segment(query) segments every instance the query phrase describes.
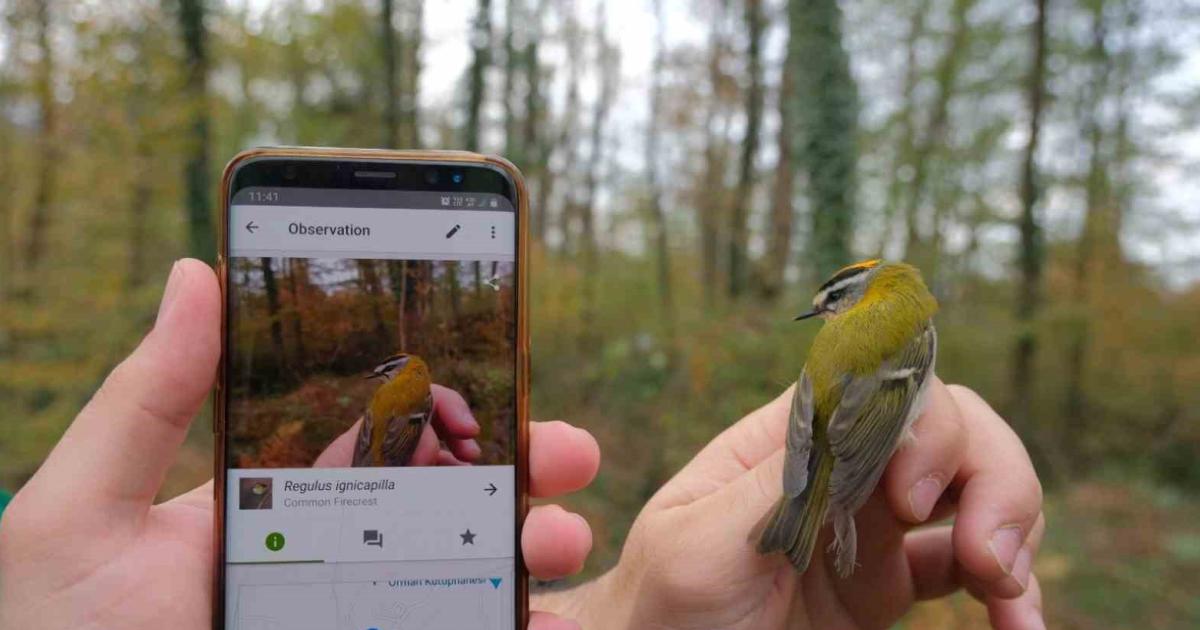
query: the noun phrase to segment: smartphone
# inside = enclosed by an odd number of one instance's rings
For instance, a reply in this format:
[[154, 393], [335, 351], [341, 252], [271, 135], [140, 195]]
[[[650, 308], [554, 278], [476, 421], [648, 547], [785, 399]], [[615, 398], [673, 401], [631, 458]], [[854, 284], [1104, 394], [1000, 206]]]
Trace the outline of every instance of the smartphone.
[[526, 320], [526, 191], [519, 171], [503, 159], [462, 152], [419, 152], [310, 148], [260, 148], [238, 154], [224, 170], [219, 269], [224, 299], [223, 354], [216, 405], [214, 628], [230, 630], [524, 629], [527, 623], [527, 579], [520, 555], [519, 532], [527, 507], [528, 330]]

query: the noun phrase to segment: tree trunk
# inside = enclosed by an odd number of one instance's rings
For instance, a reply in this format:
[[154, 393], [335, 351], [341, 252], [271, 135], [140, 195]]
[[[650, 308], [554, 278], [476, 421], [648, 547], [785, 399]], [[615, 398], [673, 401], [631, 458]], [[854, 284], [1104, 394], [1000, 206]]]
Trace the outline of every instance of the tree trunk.
[[836, 0], [791, 0], [789, 45], [795, 58], [805, 61], [798, 64], [796, 99], [798, 143], [794, 153], [807, 175], [811, 214], [811, 230], [810, 257], [816, 277], [822, 277], [850, 261], [856, 198], [857, 125], [858, 105], [857, 89], [850, 72], [848, 56], [842, 44], [842, 16]]
[[384, 74], [384, 126], [381, 147], [392, 148], [396, 147], [399, 139], [399, 114], [397, 68], [396, 37], [394, 25], [394, 0], [382, 0], [380, 20], [381, 35], [380, 40]]
[[957, 79], [969, 39], [970, 29], [968, 13], [976, 0], [955, 0], [951, 10], [953, 24], [950, 39], [935, 69], [936, 92], [925, 132], [913, 151], [911, 165], [913, 177], [909, 186], [905, 209], [906, 235], [905, 258], [922, 269], [930, 283], [935, 280], [936, 271], [931, 266], [935, 258], [929, 241], [937, 237], [931, 236], [927, 240], [921, 229], [921, 212], [928, 176], [936, 150], [945, 144], [946, 133], [949, 127], [949, 106], [955, 94]]
[[358, 259], [357, 264], [361, 288], [366, 296], [371, 310], [372, 318], [375, 324], [375, 332], [380, 342], [385, 342], [390, 345], [392, 341], [390, 331], [385, 322], [382, 301], [382, 288], [378, 272], [376, 268], [376, 260]]
[[404, 0], [401, 7], [402, 35], [400, 42], [400, 98], [398, 140], [402, 148], [418, 148], [422, 147], [419, 125], [419, 82], [421, 71], [419, 54], [423, 36], [423, 0]]
[[900, 136], [896, 150], [893, 156], [883, 215], [881, 234], [875, 254], [876, 258], [882, 258], [892, 235], [893, 225], [905, 178], [903, 174], [912, 172], [915, 147], [915, 118], [918, 107], [915, 101], [915, 92], [920, 76], [920, 65], [917, 56], [919, 43], [925, 32], [925, 22], [929, 7], [929, 0], [922, 0], [914, 9], [905, 43], [906, 56], [905, 75], [901, 98], [901, 110], [898, 114], [900, 127]]
[[670, 255], [665, 214], [662, 202], [663, 193], [659, 171], [660, 131], [662, 103], [662, 87], [666, 50], [664, 34], [665, 25], [661, 0], [655, 0], [653, 4], [656, 22], [655, 50], [651, 78], [649, 114], [645, 151], [648, 204], [649, 250], [654, 252], [662, 321], [669, 348], [674, 349], [674, 305], [670, 269]]
[[584, 199], [579, 208], [582, 288], [581, 305], [581, 347], [586, 352], [596, 350], [596, 303], [598, 267], [598, 247], [595, 223], [595, 206], [601, 170], [604, 160], [605, 126], [616, 90], [619, 76], [619, 58], [617, 50], [607, 39], [604, 1], [597, 4], [596, 64], [600, 79], [600, 88], [593, 107], [586, 175]]
[[1021, 203], [1019, 226], [1020, 240], [1018, 260], [1020, 273], [1015, 315], [1018, 329], [1012, 368], [1012, 423], [1027, 440], [1036, 463], [1040, 463], [1048, 475], [1056, 472], [1043, 443], [1035, 438], [1033, 408], [1037, 346], [1036, 321], [1041, 304], [1041, 287], [1044, 255], [1042, 235], [1037, 214], [1038, 194], [1037, 151], [1040, 134], [1045, 88], [1046, 33], [1047, 29], [1046, 0], [1035, 0], [1036, 16], [1032, 31], [1032, 60], [1025, 90], [1028, 109], [1027, 140], [1022, 161], [1019, 196]]
[[208, 61], [206, 50], [206, 34], [204, 24], [205, 0], [179, 0], [179, 20], [185, 53], [184, 64], [185, 79], [184, 92], [190, 107], [185, 182], [189, 252], [194, 257], [211, 262], [217, 253], [212, 209], [210, 202], [211, 181], [209, 171], [209, 114], [207, 88]]
[[728, 293], [731, 298], [738, 299], [745, 289], [748, 263], [748, 209], [753, 201], [756, 174], [755, 161], [758, 151], [763, 102], [761, 39], [764, 27], [762, 0], [745, 0], [745, 18], [748, 36], [747, 59], [747, 72], [749, 76], [749, 84], [745, 92], [746, 125], [739, 164], [739, 177], [730, 208], [728, 267]]
[[280, 302], [277, 282], [270, 257], [262, 257], [260, 261], [267, 301], [269, 328], [274, 355], [273, 360], [273, 366], [276, 376], [282, 376], [287, 362], [284, 344]]
[[40, 58], [33, 79], [39, 117], [36, 144], [38, 170], [36, 176], [34, 199], [30, 213], [29, 237], [25, 254], [28, 270], [35, 271], [39, 266], [45, 252], [57, 179], [58, 156], [56, 132], [57, 114], [53, 91], [53, 77], [55, 70], [55, 50], [50, 41], [50, 0], [34, 0], [36, 31], [36, 40]]
[[394, 302], [396, 306], [396, 322], [399, 343], [398, 350], [402, 352], [407, 351], [408, 346], [407, 341], [406, 309], [408, 305], [411, 284], [408, 279], [410, 264], [404, 260], [389, 260], [387, 264], [389, 280]]
[[[1084, 136], [1090, 150], [1089, 166], [1085, 182], [1085, 214], [1076, 249], [1073, 267], [1071, 296], [1075, 314], [1067, 339], [1066, 366], [1066, 386], [1060, 442], [1071, 458], [1074, 473], [1086, 472], [1087, 455], [1082, 449], [1078, 436], [1086, 431], [1089, 403], [1085, 380], [1091, 342], [1091, 314], [1097, 306], [1097, 294], [1109, 289], [1122, 277], [1123, 254], [1120, 247], [1121, 209], [1124, 202], [1114, 186], [1112, 171], [1124, 168], [1129, 156], [1127, 84], [1129, 51], [1122, 53], [1116, 88], [1116, 124], [1112, 132], [1112, 155], [1107, 154], [1103, 118], [1114, 64], [1109, 51], [1103, 4], [1094, 7], [1090, 56], [1094, 75], [1087, 101], [1092, 108], [1085, 117]], [[1108, 279], [1097, 282], [1096, 278]]]
[[722, 200], [725, 196], [725, 166], [720, 145], [725, 139], [717, 133], [717, 121], [722, 108], [721, 99], [722, 85], [725, 80], [721, 65], [726, 44], [720, 26], [729, 9], [729, 0], [720, 0], [716, 14], [711, 17], [709, 40], [708, 74], [710, 90], [704, 125], [705, 140], [704, 157], [704, 173], [701, 185], [702, 197], [696, 205], [700, 235], [700, 272], [704, 303], [709, 308], [714, 307], [720, 285], [718, 251], [720, 242], [719, 221]]
[[775, 300], [781, 295], [791, 251], [794, 219], [795, 163], [793, 152], [792, 140], [795, 135], [795, 114], [792, 110], [793, 100], [795, 62], [790, 44], [786, 44], [786, 51], [780, 74], [778, 101], [780, 124], [776, 141], [778, 154], [771, 196], [770, 221], [767, 236], [767, 250], [760, 276], [762, 297], [767, 300]]
[[290, 258], [289, 263], [289, 287], [292, 303], [292, 333], [295, 339], [295, 346], [294, 369], [304, 374], [308, 360], [302, 316], [301, 294], [309, 285], [308, 263], [307, 259], [297, 258]]
[[473, 52], [473, 60], [469, 69], [468, 86], [467, 120], [464, 136], [464, 145], [467, 150], [476, 151], [480, 150], [481, 131], [482, 123], [481, 118], [485, 95], [485, 73], [490, 63], [490, 52], [492, 36], [491, 17], [491, 0], [478, 0], [477, 12], [473, 21], [471, 41]]
[[[542, 34], [542, 17], [546, 11], [546, 0], [542, 0], [539, 4], [536, 15], [527, 17], [531, 24], [527, 42], [522, 57], [522, 67], [526, 82], [525, 105], [521, 143], [525, 148], [526, 159], [529, 166], [528, 176], [535, 184], [540, 198], [542, 189], [547, 185], [549, 148], [545, 146], [545, 134], [541, 133], [544, 105], [542, 91], [542, 71], [539, 54], [539, 45]], [[535, 207], [531, 208], [530, 226], [532, 241], [539, 243], [545, 243], [546, 208], [539, 202]]]
[[504, 56], [504, 68], [502, 102], [504, 117], [504, 155], [520, 167], [524, 167], [524, 153], [518, 128], [518, 117], [516, 99], [516, 84], [520, 62], [514, 40], [515, 21], [524, 21], [523, 0], [507, 0], [506, 6], [503, 42]]
[[550, 206], [554, 198], [554, 190], [559, 178], [570, 178], [571, 169], [576, 162], [574, 137], [577, 131], [578, 121], [577, 114], [580, 108], [579, 76], [580, 72], [580, 43], [579, 28], [573, 2], [565, 5], [570, 12], [564, 16], [563, 32], [567, 50], [566, 68], [565, 105], [558, 133], [549, 146], [544, 157], [546, 164], [550, 164], [559, 152], [566, 153], [566, 159], [560, 160], [563, 168], [552, 173], [548, 166], [543, 185], [539, 187], [537, 206], [540, 218], [534, 227], [535, 234], [540, 234], [543, 241], [552, 223], [557, 222], [562, 230], [562, 247], [566, 249], [568, 238], [569, 195], [566, 196], [556, 218]]

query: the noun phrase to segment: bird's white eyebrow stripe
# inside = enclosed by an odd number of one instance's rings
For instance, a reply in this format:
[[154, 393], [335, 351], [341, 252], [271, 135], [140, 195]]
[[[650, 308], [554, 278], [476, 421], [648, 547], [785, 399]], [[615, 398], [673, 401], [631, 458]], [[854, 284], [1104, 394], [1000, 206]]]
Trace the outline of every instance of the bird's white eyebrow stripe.
[[917, 368], [907, 367], [883, 374], [881, 378], [884, 380], [900, 380], [910, 378], [915, 372]]
[[866, 277], [865, 274], [859, 274], [842, 280], [824, 289], [818, 293], [814, 300], [814, 304], [821, 304], [826, 300], [829, 294], [835, 291], [840, 290], [852, 284], [865, 282]]

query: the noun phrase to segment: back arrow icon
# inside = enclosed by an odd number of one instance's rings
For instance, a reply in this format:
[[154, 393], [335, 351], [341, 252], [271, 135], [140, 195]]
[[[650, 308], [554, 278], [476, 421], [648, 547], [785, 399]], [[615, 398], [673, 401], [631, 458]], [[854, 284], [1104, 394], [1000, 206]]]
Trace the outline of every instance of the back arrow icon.
[[248, 232], [253, 233], [259, 227], [252, 220], [246, 224], [246, 228]]
[[489, 486], [485, 487], [484, 491], [490, 495], [488, 496], [494, 496], [498, 489], [493, 483], [489, 483]]

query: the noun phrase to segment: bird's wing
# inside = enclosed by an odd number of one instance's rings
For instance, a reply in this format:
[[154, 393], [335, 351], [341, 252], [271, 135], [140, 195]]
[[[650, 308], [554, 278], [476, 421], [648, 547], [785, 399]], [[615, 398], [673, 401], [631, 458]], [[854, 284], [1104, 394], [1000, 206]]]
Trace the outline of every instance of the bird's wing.
[[362, 421], [358, 434], [352, 462], [352, 466], [357, 467], [370, 465], [370, 451], [373, 421], [369, 407], [362, 417]]
[[808, 465], [812, 442], [814, 408], [812, 383], [806, 368], [801, 375], [793, 396], [787, 431], [783, 483], [785, 496], [792, 498], [800, 496], [806, 487], [808, 480]]
[[398, 466], [408, 465], [411, 458], [417, 446], [422, 431], [430, 419], [432, 414], [433, 401], [431, 393], [425, 400], [423, 405], [404, 416], [400, 416], [389, 419], [382, 447], [382, 459], [387, 465]]
[[830, 488], [832, 503], [852, 513], [864, 504], [876, 485], [901, 437], [920, 411], [922, 395], [933, 372], [937, 346], [936, 330], [930, 322], [908, 345], [883, 363], [878, 373], [865, 377], [848, 377], [841, 400], [829, 421], [829, 443], [835, 459]]

